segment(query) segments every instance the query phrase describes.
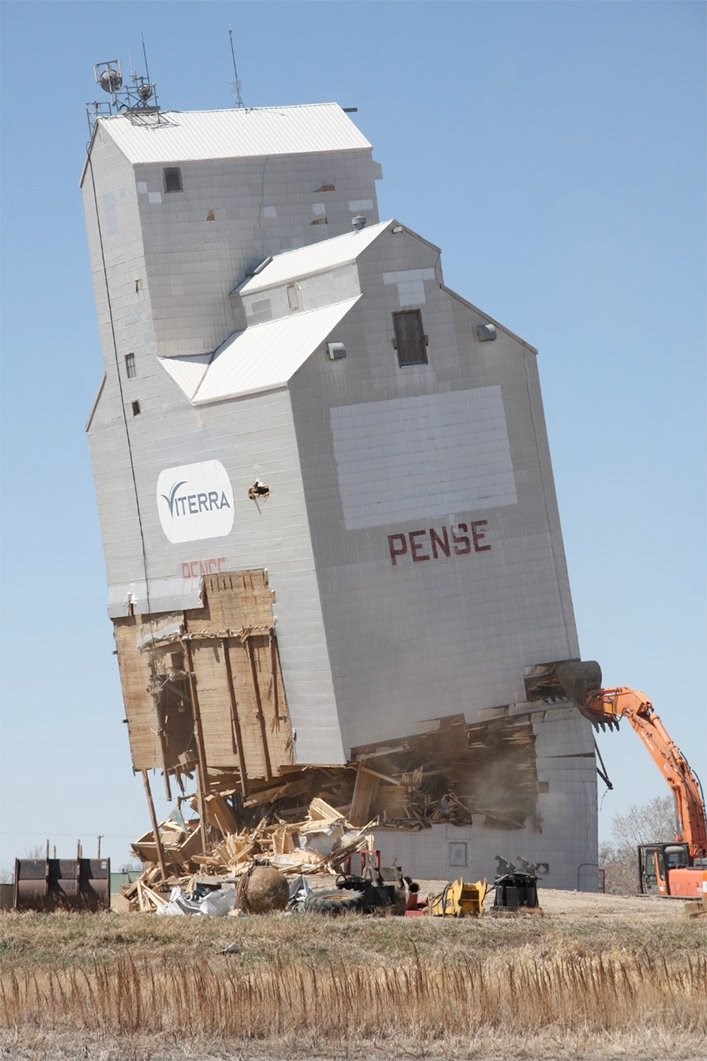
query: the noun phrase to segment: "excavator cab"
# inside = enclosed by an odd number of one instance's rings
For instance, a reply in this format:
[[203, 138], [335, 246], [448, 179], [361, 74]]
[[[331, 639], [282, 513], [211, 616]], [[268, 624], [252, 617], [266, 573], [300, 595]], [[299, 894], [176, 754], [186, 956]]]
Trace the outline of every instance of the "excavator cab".
[[707, 865], [703, 865], [707, 860], [703, 859], [691, 859], [688, 843], [659, 844], [643, 845], [638, 847], [640, 889], [641, 893], [697, 899], [707, 895]]
[[638, 850], [639, 860], [640, 893], [670, 895], [669, 876], [669, 870], [689, 866], [689, 854], [687, 844], [652, 844], [639, 846]]

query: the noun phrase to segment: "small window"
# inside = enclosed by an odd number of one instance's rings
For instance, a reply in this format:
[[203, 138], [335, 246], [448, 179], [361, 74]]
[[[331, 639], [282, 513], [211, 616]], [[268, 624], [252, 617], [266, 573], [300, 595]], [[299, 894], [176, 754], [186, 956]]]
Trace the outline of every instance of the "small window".
[[135, 378], [136, 372], [135, 353], [128, 353], [125, 357], [125, 363], [126, 375], [128, 379]]
[[424, 334], [420, 310], [407, 310], [393, 313], [393, 321], [395, 334], [394, 345], [397, 351], [399, 364], [401, 367], [428, 363], [427, 350], [427, 338]]
[[290, 284], [287, 288], [287, 294], [289, 310], [291, 311], [295, 311], [299, 309], [298, 284]]
[[467, 846], [466, 842], [450, 842], [448, 846], [449, 853], [448, 855], [449, 867], [467, 867]]
[[164, 187], [165, 193], [176, 192], [180, 192], [183, 190], [181, 172], [180, 168], [167, 168], [163, 169]]
[[132, 413], [134, 417], [140, 415], [141, 410], [139, 401], [136, 400], [131, 402]]

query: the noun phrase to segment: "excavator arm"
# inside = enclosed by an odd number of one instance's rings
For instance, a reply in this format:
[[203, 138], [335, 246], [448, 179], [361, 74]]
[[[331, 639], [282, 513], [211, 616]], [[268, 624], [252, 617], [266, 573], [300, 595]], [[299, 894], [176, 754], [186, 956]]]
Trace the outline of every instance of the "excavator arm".
[[699, 779], [667, 731], [649, 699], [641, 692], [625, 686], [612, 689], [590, 688], [581, 690], [577, 700], [580, 710], [595, 726], [617, 728], [620, 719], [626, 719], [639, 737], [664, 777], [674, 796], [677, 822], [682, 835], [676, 839], [687, 842], [692, 859], [707, 855], [707, 826], [704, 799]]

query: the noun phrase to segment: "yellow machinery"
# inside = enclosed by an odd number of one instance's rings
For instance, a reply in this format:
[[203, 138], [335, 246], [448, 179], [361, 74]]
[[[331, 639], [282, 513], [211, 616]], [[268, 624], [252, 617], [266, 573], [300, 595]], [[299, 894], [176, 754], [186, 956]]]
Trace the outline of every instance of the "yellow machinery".
[[447, 884], [441, 893], [428, 899], [429, 913], [433, 916], [462, 917], [470, 916], [477, 917], [481, 914], [485, 897], [489, 886], [485, 880], [472, 883], [465, 882], [461, 877], [453, 882]]

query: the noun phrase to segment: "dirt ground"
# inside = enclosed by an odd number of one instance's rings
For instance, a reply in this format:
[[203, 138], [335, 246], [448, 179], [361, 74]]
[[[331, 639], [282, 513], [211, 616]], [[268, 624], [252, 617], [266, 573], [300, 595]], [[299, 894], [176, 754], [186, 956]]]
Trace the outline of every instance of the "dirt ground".
[[[553, 919], [571, 921], [575, 919], [598, 918], [605, 923], [629, 921], [644, 922], [653, 919], [662, 922], [668, 921], [683, 922], [686, 917], [686, 900], [643, 895], [621, 896], [543, 888], [541, 882], [538, 886], [538, 897], [543, 915], [551, 915]], [[447, 881], [419, 881], [421, 897], [440, 893]], [[485, 912], [489, 912], [493, 904], [493, 892], [491, 888], [485, 902]]]

